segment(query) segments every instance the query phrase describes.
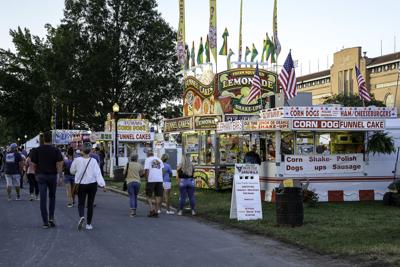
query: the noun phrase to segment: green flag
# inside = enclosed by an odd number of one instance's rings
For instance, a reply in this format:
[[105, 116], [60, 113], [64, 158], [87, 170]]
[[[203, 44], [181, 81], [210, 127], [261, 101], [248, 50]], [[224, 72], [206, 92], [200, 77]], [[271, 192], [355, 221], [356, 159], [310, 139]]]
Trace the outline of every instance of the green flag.
[[229, 52], [227, 58], [227, 69], [230, 69], [231, 67], [231, 56], [235, 54], [234, 53], [231, 48], [230, 50], [229, 48]]
[[195, 51], [194, 40], [192, 43], [191, 53], [190, 58], [191, 56], [191, 66], [194, 67], [195, 65]]
[[272, 36], [271, 45], [271, 63], [276, 63], [276, 55], [277, 57], [276, 50], [275, 41], [273, 37]]
[[267, 61], [267, 63], [271, 55], [271, 59], [274, 52], [274, 48], [273, 44], [268, 35], [268, 33], [266, 33], [266, 38], [265, 51], [266, 49], [265, 61]]
[[225, 30], [222, 36], [223, 38], [223, 45], [220, 50], [219, 53], [219, 55], [227, 55], [228, 53], [228, 49], [227, 38], [229, 35], [227, 28], [225, 28]]
[[197, 56], [197, 63], [198, 65], [203, 64], [203, 56], [204, 50], [202, 38], [201, 36], [200, 43]]
[[251, 52], [250, 48], [247, 46], [246, 45], [245, 54], [245, 62], [247, 62], [247, 57]]
[[253, 42], [252, 47], [251, 58], [251, 62], [254, 62], [254, 59], [257, 57], [258, 53], [258, 52]]
[[186, 56], [185, 65], [185, 69], [188, 70], [190, 66], [190, 53], [188, 44], [185, 45]]
[[206, 44], [205, 42], [205, 47], [206, 63], [209, 63], [210, 61], [210, 52], [209, 41], [209, 37], [207, 34]]
[[266, 40], [263, 40], [263, 48], [261, 57], [261, 61], [263, 64], [265, 60], [266, 46]]

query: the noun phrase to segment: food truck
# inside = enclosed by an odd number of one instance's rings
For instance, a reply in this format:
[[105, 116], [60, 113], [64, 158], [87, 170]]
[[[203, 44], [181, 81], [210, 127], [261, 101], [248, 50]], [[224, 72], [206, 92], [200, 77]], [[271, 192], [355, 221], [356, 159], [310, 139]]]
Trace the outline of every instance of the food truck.
[[196, 187], [223, 190], [231, 187], [234, 171], [234, 164], [243, 160], [244, 154], [255, 135], [242, 135], [239, 139], [238, 135], [224, 134], [218, 135], [217, 130], [218, 123], [227, 121], [246, 120], [257, 118], [260, 111], [270, 106], [270, 97], [276, 92], [277, 84], [277, 73], [262, 69], [258, 69], [261, 82], [261, 94], [256, 98], [250, 98], [251, 85], [255, 72], [255, 68], [235, 68], [215, 74], [206, 71], [197, 76], [185, 76], [183, 82], [183, 117], [165, 120], [163, 130], [164, 134], [177, 134], [181, 135], [183, 154], [189, 154], [195, 166]]
[[[397, 108], [373, 107], [343, 107], [337, 106], [287, 106], [262, 110], [258, 119], [219, 122], [217, 130], [220, 139], [238, 140], [242, 148], [247, 147], [247, 140], [257, 146], [257, 150], [263, 160], [260, 169], [260, 185], [262, 198], [267, 201], [275, 201], [275, 189], [284, 179], [291, 179], [309, 183], [309, 189], [317, 193], [320, 201], [340, 201], [381, 200], [389, 184], [394, 178], [394, 173], [398, 159], [395, 153], [388, 155], [366, 153], [368, 136], [375, 131], [387, 131], [394, 138], [396, 147], [400, 147], [400, 121], [397, 117]], [[243, 154], [246, 150], [242, 150], [239, 155]]]

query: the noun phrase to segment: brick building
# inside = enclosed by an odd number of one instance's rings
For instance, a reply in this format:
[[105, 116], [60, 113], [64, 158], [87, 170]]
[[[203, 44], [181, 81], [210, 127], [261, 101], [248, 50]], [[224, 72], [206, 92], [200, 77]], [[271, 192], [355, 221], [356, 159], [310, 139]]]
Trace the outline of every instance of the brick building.
[[[400, 67], [400, 52], [385, 55], [373, 58], [367, 58], [365, 51], [362, 56], [362, 49], [360, 47], [342, 49], [334, 54], [333, 64], [330, 69], [302, 76], [297, 78], [297, 87], [300, 92], [311, 92], [313, 96], [313, 104], [321, 104], [324, 100], [324, 98], [335, 94], [358, 94], [358, 86], [354, 66], [358, 65], [363, 76], [366, 81], [367, 87], [377, 100], [381, 100], [389, 107], [393, 107], [395, 103], [396, 86], [399, 73], [398, 70]], [[400, 87], [397, 96], [396, 106], [400, 108]]]

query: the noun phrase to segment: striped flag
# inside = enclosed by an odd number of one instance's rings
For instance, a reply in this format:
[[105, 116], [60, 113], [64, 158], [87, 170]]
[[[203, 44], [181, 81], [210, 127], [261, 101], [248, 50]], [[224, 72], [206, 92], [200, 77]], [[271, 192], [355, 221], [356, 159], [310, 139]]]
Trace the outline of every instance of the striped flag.
[[297, 95], [296, 78], [294, 65], [291, 54], [291, 50], [286, 59], [278, 79], [282, 87], [284, 92], [287, 99], [290, 99]]
[[359, 97], [364, 101], [371, 101], [371, 98], [365, 83], [365, 81], [358, 67], [356, 65], [355, 67], [356, 74], [357, 80], [359, 93]]
[[248, 104], [254, 100], [261, 95], [261, 81], [259, 75], [258, 61], [257, 63], [254, 75], [252, 82], [252, 85], [248, 96], [247, 103]]

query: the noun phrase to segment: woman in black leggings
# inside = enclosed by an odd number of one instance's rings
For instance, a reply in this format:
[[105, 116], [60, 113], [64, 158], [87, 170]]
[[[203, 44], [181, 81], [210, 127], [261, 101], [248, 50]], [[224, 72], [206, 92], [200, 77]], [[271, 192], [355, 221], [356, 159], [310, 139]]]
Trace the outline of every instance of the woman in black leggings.
[[103, 187], [105, 192], [105, 182], [102, 175], [97, 161], [89, 157], [92, 148], [92, 144], [88, 142], [83, 144], [83, 153], [81, 157], [76, 158], [72, 163], [70, 170], [71, 174], [75, 174], [75, 183], [78, 187], [78, 209], [80, 218], [78, 224], [78, 230], [82, 229], [85, 222], [84, 211], [86, 200], [87, 198], [87, 207], [86, 230], [93, 230], [92, 222], [93, 212], [93, 205], [98, 186]]

